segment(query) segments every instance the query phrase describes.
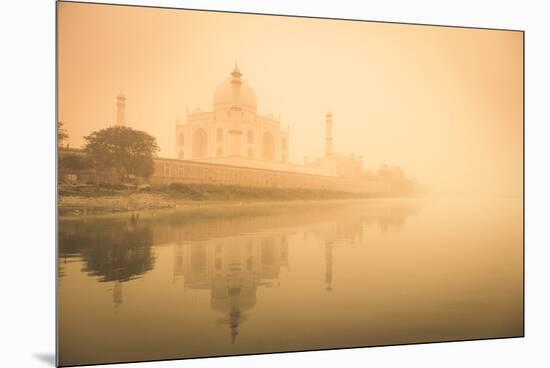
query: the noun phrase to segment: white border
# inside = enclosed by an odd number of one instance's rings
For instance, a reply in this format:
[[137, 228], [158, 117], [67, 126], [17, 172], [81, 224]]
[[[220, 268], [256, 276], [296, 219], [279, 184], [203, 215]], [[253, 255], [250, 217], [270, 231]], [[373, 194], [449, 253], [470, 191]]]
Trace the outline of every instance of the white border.
[[[482, 366], [550, 366], [546, 350], [550, 334], [548, 313], [550, 306], [548, 294], [550, 241], [547, 229], [550, 182], [548, 159], [549, 120], [550, 54], [547, 10], [543, 1], [388, 1], [372, 3], [348, 0], [330, 1], [281, 0], [261, 1], [179, 1], [127, 0], [119, 3], [266, 13], [452, 25], [526, 30], [526, 339], [481, 341], [300, 353], [118, 365], [122, 367], [254, 367], [351, 366], [473, 367]], [[43, 0], [12, 1], [2, 3], [1, 20], [1, 87], [2, 157], [1, 195], [4, 260], [1, 270], [2, 292], [2, 352], [0, 362], [3, 367], [22, 366], [27, 367], [52, 366], [47, 357], [54, 353], [54, 203], [55, 199], [54, 158], [54, 2]]]

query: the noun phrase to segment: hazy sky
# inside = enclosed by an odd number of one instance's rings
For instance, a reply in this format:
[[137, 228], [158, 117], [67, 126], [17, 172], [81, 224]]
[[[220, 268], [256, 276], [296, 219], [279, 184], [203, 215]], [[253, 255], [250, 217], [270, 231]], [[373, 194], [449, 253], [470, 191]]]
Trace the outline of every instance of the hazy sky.
[[211, 111], [214, 89], [226, 79], [236, 60], [245, 79], [257, 93], [259, 113], [280, 116], [284, 127], [290, 126], [290, 161], [302, 164], [304, 156], [315, 157], [324, 153], [324, 115], [329, 109], [334, 115], [334, 150], [338, 153], [363, 155], [365, 168], [373, 170], [383, 163], [401, 166], [408, 175], [436, 190], [455, 193], [486, 193], [522, 195], [523, 35], [519, 32], [482, 30], [250, 15], [84, 4], [59, 3], [59, 118], [70, 133], [70, 146], [80, 147], [89, 132], [113, 125], [115, 118], [115, 98], [121, 89], [127, 97], [126, 122], [131, 127], [146, 131], [155, 136], [161, 148], [160, 157], [174, 157], [174, 122], [177, 116], [184, 121], [186, 108]]

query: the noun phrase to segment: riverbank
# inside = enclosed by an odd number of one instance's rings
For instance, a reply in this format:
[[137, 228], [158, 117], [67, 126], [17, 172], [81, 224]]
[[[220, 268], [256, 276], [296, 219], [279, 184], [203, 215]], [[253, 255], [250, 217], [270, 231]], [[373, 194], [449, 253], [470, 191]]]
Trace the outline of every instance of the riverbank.
[[261, 188], [217, 185], [189, 184], [172, 184], [167, 186], [151, 187], [147, 186], [139, 188], [121, 185], [60, 185], [58, 201], [60, 216], [77, 216], [122, 213], [126, 212], [147, 211], [182, 208], [194, 208], [204, 206], [225, 205], [233, 203], [238, 204], [248, 204], [274, 202], [292, 202], [351, 199], [356, 198], [366, 198], [370, 197], [363, 194], [324, 190], [317, 190], [277, 188]]

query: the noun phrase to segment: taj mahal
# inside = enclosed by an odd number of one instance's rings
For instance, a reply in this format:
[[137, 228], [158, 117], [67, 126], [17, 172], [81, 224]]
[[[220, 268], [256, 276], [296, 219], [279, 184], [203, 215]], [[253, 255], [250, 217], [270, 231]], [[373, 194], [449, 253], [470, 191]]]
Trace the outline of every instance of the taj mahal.
[[362, 157], [334, 155], [332, 148], [332, 130], [333, 118], [330, 112], [326, 114], [325, 129], [325, 155], [317, 159], [304, 161], [304, 165], [289, 164], [290, 140], [289, 128], [282, 128], [280, 120], [270, 116], [263, 116], [258, 113], [258, 104], [255, 92], [242, 77], [243, 75], [236, 64], [227, 79], [217, 87], [213, 96], [212, 111], [205, 112], [197, 109], [187, 114], [185, 123], [176, 120], [175, 133], [175, 158], [182, 160], [191, 160], [256, 168], [332, 176], [359, 177], [362, 171]]
[[[154, 173], [145, 181], [152, 185], [166, 185], [171, 183], [232, 185], [271, 188], [294, 188], [364, 193], [372, 195], [390, 195], [402, 191], [403, 183], [408, 185], [401, 169], [390, 170], [384, 166], [375, 174], [367, 174], [363, 169], [363, 156], [336, 154], [333, 149], [333, 130], [334, 118], [332, 112], [327, 112], [318, 126], [325, 131], [324, 153], [315, 158], [304, 158], [303, 164], [290, 163], [291, 139], [289, 129], [281, 127], [281, 121], [271, 116], [264, 116], [258, 113], [258, 102], [255, 92], [242, 77], [242, 73], [236, 64], [228, 77], [214, 91], [211, 111], [203, 111], [198, 108], [187, 114], [184, 123], [176, 119], [174, 130], [174, 157], [154, 157]], [[62, 177], [73, 182], [116, 182], [120, 179], [112, 172], [98, 172], [94, 170], [78, 170], [64, 169]], [[127, 126], [125, 110], [127, 99], [121, 92], [116, 98], [116, 119], [113, 125], [122, 127]], [[84, 154], [80, 151], [64, 149], [59, 154]]]

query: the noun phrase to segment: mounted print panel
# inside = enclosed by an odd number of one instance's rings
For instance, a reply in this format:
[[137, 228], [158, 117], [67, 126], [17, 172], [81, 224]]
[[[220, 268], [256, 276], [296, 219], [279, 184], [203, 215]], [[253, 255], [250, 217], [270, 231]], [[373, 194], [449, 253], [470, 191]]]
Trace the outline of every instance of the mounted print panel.
[[58, 269], [57, 282], [58, 365], [66, 366], [515, 337], [524, 336], [523, 251], [523, 79], [524, 32], [516, 31], [100, 4], [57, 2]]

